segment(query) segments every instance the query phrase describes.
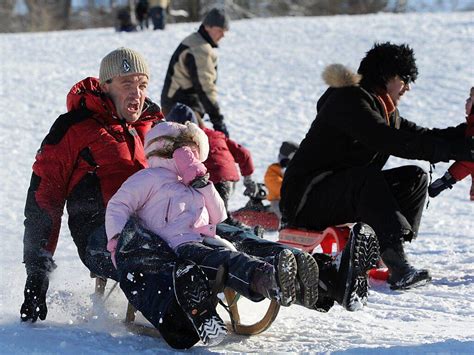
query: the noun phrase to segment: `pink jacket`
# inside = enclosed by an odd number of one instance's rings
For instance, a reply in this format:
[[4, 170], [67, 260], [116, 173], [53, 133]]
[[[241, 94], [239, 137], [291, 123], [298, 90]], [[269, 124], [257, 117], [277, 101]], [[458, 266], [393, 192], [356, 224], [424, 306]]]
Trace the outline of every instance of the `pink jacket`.
[[[216, 236], [216, 224], [227, 218], [224, 204], [212, 182], [200, 189], [196, 189], [184, 184], [178, 173], [178, 169], [174, 160], [154, 156], [148, 157], [149, 167], [138, 172], [128, 178], [115, 195], [110, 200], [107, 207], [105, 224], [108, 239], [111, 240], [116, 234], [120, 233], [128, 220], [132, 216], [136, 216], [145, 228], [157, 234], [162, 238], [174, 249], [183, 243], [195, 241], [202, 242], [203, 236]], [[166, 122], [155, 126], [147, 136], [148, 142], [160, 136], [171, 136], [178, 133], [173, 130], [179, 124]], [[148, 148], [147, 152], [157, 149], [156, 145]], [[207, 158], [207, 153], [204, 146], [204, 152]]]

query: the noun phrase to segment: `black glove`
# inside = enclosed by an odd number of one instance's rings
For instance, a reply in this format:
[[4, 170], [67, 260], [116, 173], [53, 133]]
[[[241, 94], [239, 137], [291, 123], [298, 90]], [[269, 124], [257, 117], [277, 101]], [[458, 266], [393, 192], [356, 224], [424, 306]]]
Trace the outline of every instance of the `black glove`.
[[209, 173], [206, 173], [205, 175], [197, 177], [193, 180], [191, 181], [190, 186], [197, 189], [200, 188], [207, 186], [209, 183]]
[[24, 292], [24, 303], [22, 304], [20, 312], [22, 321], [29, 321], [36, 322], [39, 317], [41, 320], [45, 320], [47, 315], [46, 294], [49, 284], [49, 280], [47, 274], [44, 272], [38, 272], [27, 276]]
[[225, 137], [229, 137], [229, 133], [227, 129], [226, 125], [224, 121], [224, 117], [221, 115], [217, 115], [219, 116], [211, 117], [210, 118], [214, 129], [223, 133], [227, 136]]
[[256, 197], [256, 196], [258, 193], [258, 186], [256, 182], [252, 180], [251, 176], [245, 176], [243, 181], [244, 187], [245, 185], [244, 195], [253, 198], [251, 197]]

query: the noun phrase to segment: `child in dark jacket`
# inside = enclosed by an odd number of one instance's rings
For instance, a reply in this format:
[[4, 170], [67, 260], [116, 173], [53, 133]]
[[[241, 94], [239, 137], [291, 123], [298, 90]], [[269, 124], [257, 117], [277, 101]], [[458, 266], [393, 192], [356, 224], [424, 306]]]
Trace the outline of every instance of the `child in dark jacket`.
[[[251, 197], [258, 193], [258, 185], [252, 180], [252, 175], [254, 171], [254, 166], [250, 151], [236, 142], [230, 139], [223, 133], [213, 129], [207, 128], [202, 120], [197, 118], [192, 109], [182, 103], [176, 103], [166, 117], [166, 121], [181, 123], [188, 121], [195, 123], [205, 132], [209, 140], [210, 151], [209, 156], [204, 163], [210, 176], [209, 180], [213, 183], [216, 189], [223, 200], [228, 216], [224, 223], [240, 227], [245, 227], [238, 221], [230, 217], [228, 209], [228, 202], [236, 184], [240, 179], [241, 173], [245, 188], [244, 195]], [[235, 165], [239, 165], [240, 173]]]
[[[474, 162], [461, 161], [457, 161], [451, 165], [446, 173], [440, 178], [436, 180], [429, 186], [428, 191], [430, 197], [435, 197], [447, 188], [451, 189], [454, 184], [470, 174], [473, 181], [471, 185], [470, 194], [470, 200], [474, 202]], [[471, 87], [469, 97], [466, 101], [466, 107], [465, 105], [466, 113], [467, 126], [465, 136], [474, 139], [474, 87]]]

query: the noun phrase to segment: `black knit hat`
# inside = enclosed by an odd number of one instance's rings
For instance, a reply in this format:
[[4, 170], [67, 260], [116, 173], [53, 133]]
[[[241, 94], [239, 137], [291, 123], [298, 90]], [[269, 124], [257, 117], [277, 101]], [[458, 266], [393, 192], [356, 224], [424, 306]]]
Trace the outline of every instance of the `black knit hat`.
[[361, 86], [367, 87], [371, 89], [385, 89], [388, 81], [397, 75], [407, 84], [415, 81], [418, 75], [418, 71], [413, 51], [407, 44], [397, 45], [388, 42], [384, 43], [377, 43], [367, 52], [365, 57], [361, 61], [358, 73], [362, 75]]
[[166, 121], [172, 122], [176, 122], [181, 124], [185, 124], [186, 121], [189, 121], [193, 123], [198, 124], [198, 121], [195, 114], [191, 108], [181, 103], [176, 103], [166, 117], [165, 116]]
[[293, 142], [289, 141], [284, 141], [281, 146], [279, 151], [278, 160], [280, 164], [282, 167], [286, 167], [296, 151], [299, 147], [299, 145]]
[[215, 27], [219, 27], [225, 30], [229, 30], [229, 24], [230, 20], [226, 13], [225, 12], [224, 8], [212, 8], [207, 14], [203, 20], [202, 24], [205, 26]]

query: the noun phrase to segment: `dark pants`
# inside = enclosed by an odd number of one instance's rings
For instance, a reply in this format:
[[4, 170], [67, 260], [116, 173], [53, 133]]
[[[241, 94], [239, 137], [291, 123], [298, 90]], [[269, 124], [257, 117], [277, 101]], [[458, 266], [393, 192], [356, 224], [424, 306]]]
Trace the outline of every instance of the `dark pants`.
[[325, 178], [314, 186], [308, 195], [307, 201], [293, 223], [294, 227], [301, 227], [309, 229], [322, 230], [329, 226], [360, 221], [369, 224], [377, 234], [382, 252], [388, 247], [399, 244], [401, 239], [409, 241], [417, 236], [427, 191], [427, 174], [418, 166], [404, 166], [397, 168], [381, 171], [370, 168], [353, 168], [338, 172]]
[[289, 249], [295, 255], [302, 253], [302, 251], [268, 240], [262, 238], [249, 231], [223, 223], [222, 223], [217, 226], [217, 234], [232, 243], [236, 248], [238, 250], [249, 255], [254, 256], [271, 263], [273, 262], [274, 257], [284, 249]]
[[165, 340], [170, 346], [176, 349], [188, 349], [200, 340], [192, 324], [176, 301], [173, 285], [173, 272], [175, 264], [179, 261], [175, 254], [161, 238], [141, 228], [134, 220], [130, 220], [122, 231], [116, 254], [118, 270], [113, 266], [110, 257], [110, 253], [106, 250], [107, 239], [104, 225], [97, 229], [90, 237], [85, 259], [85, 264], [93, 274], [106, 278], [112, 278], [120, 283], [120, 287], [128, 300], [148, 321], [158, 329]]
[[234, 183], [230, 181], [221, 181], [223, 182], [215, 183], [214, 185], [217, 191], [222, 199], [224, 203], [227, 214], [229, 215], [228, 208], [228, 202], [233, 191], [233, 185]]
[[173, 283], [172, 278], [173, 266], [170, 262], [167, 267], [164, 267], [160, 273], [144, 273], [138, 270], [136, 271], [131, 270], [125, 274], [121, 274], [120, 287], [128, 300], [151, 324], [157, 328], [162, 336], [169, 345], [176, 349], [186, 349], [191, 347], [199, 341], [199, 337], [195, 331], [193, 326], [177, 302], [173, 292]]
[[154, 30], [163, 30], [165, 29], [166, 21], [166, 9], [165, 9], [158, 6], [156, 7], [151, 7], [149, 13], [151, 18], [154, 26]]
[[196, 242], [186, 243], [178, 247], [176, 251], [177, 255], [182, 259], [190, 260], [194, 262], [205, 272], [209, 279], [213, 280], [216, 279], [217, 270], [220, 266], [224, 266], [227, 272], [227, 277], [225, 285], [236, 291], [240, 294], [252, 300], [257, 301], [263, 300], [261, 296], [253, 292], [250, 287], [254, 273], [257, 268], [262, 269], [265, 267], [265, 262], [241, 252], [236, 252], [219, 247], [209, 246]]

